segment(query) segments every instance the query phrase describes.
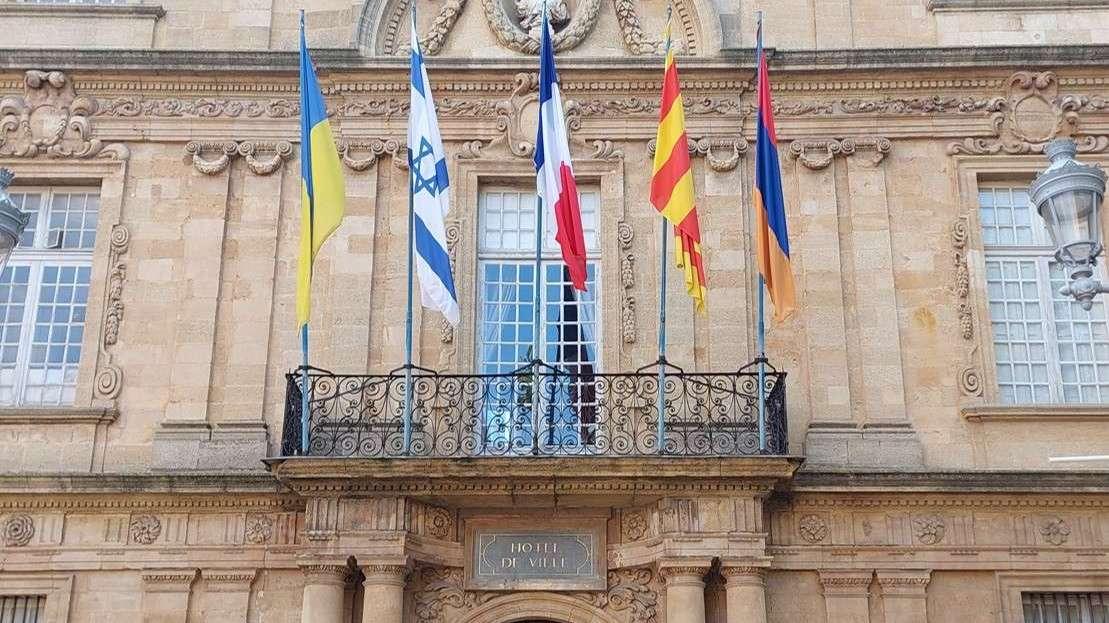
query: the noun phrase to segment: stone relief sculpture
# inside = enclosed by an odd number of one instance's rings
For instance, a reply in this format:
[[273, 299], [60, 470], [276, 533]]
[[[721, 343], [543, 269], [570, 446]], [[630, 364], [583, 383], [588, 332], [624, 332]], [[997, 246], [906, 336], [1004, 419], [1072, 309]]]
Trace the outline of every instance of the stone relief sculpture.
[[540, 39], [542, 16], [545, 4], [552, 30], [556, 33], [563, 29], [570, 20], [570, 13], [567, 4], [561, 0], [552, 0], [548, 2], [544, 0], [514, 0], [517, 20], [523, 30], [527, 32], [530, 37]]

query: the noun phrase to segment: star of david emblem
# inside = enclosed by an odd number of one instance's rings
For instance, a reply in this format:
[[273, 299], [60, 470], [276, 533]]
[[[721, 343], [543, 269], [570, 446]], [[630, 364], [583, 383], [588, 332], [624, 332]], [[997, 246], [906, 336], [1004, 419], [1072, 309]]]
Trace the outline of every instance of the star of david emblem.
[[[437, 181], [435, 164], [435, 158], [432, 147], [426, 138], [421, 137], [419, 149], [415, 156], [411, 156], [410, 169], [412, 173], [413, 195], [425, 190], [433, 196], [437, 195], [439, 190]], [[424, 159], [430, 157], [433, 165], [430, 168], [431, 173], [430, 177], [424, 177], [422, 163]]]

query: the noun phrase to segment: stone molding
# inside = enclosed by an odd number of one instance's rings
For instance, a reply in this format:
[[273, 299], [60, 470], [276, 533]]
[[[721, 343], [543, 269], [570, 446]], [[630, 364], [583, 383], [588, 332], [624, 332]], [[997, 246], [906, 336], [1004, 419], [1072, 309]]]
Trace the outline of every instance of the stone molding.
[[873, 573], [869, 571], [836, 571], [820, 570], [819, 575], [819, 580], [825, 595], [839, 595], [864, 596], [869, 594], [869, 587], [873, 578]]
[[37, 4], [6, 4], [0, 4], [0, 15], [13, 15], [43, 17], [77, 17], [81, 18], [98, 17], [142, 17], [154, 20], [159, 19], [165, 16], [165, 9], [160, 5], [91, 5], [69, 4], [59, 5]]
[[931, 571], [891, 571], [879, 570], [875, 573], [882, 595], [924, 599], [926, 595], [926, 590], [931, 578]]
[[964, 11], [978, 12], [983, 11], [1018, 11], [1022, 10], [1049, 11], [1092, 9], [1104, 9], [1107, 5], [1101, 0], [929, 0], [928, 9], [933, 12]]
[[192, 584], [197, 576], [197, 569], [180, 570], [164, 569], [153, 569], [142, 572], [142, 579], [145, 593], [190, 593]]
[[[746, 138], [740, 137], [705, 136], [698, 138], [687, 137], [689, 156], [704, 156], [710, 169], [717, 172], [725, 172], [734, 170], [738, 165], [740, 157], [746, 154], [750, 148]], [[649, 157], [653, 157], [656, 149], [656, 139], [652, 138], [647, 143], [647, 152]], [[715, 150], [723, 149], [727, 155], [719, 156]]]
[[726, 581], [727, 586], [748, 586], [765, 587], [765, 581], [766, 567], [756, 566], [730, 566], [726, 565], [721, 567], [720, 574]]
[[220, 570], [201, 570], [201, 576], [206, 582], [206, 591], [216, 593], [249, 593], [251, 585], [257, 575], [257, 571], [252, 569], [244, 570]]
[[119, 416], [118, 409], [105, 407], [6, 407], [0, 409], [0, 426], [9, 425], [35, 425], [102, 424], [109, 424], [117, 420]]
[[344, 586], [348, 583], [348, 579], [350, 575], [350, 568], [344, 565], [311, 563], [301, 563], [298, 565], [304, 577], [306, 584], [318, 584]]
[[676, 586], [688, 586], [705, 587], [705, 578], [711, 570], [711, 566], [695, 566], [660, 566], [659, 570], [659, 574], [667, 587]]
[[970, 422], [1020, 421], [1025, 422], [1088, 422], [1109, 423], [1109, 407], [1102, 405], [1061, 405], [980, 405], [963, 407], [960, 411], [963, 418]]
[[406, 565], [388, 564], [359, 565], [365, 577], [363, 585], [367, 587], [384, 585], [401, 587], [405, 586], [409, 569]]

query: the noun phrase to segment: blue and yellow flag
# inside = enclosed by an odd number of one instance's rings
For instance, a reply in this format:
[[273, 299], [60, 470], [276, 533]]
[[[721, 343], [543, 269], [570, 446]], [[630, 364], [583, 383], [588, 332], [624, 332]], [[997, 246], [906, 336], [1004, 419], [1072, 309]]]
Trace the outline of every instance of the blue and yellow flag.
[[780, 321], [789, 316], [796, 308], [795, 292], [790, 260], [790, 252], [778, 154], [766, 55], [762, 45], [761, 24], [758, 34], [757, 61], [757, 85], [758, 89], [756, 155], [756, 173], [754, 197], [756, 217], [756, 248], [758, 268], [774, 306], [774, 318]]
[[300, 27], [300, 92], [302, 199], [302, 221], [298, 268], [297, 297], [297, 327], [303, 329], [310, 320], [312, 268], [316, 256], [325, 241], [340, 224], [345, 212], [345, 190], [340, 161], [329, 123], [319, 83], [307, 49], [302, 13]]

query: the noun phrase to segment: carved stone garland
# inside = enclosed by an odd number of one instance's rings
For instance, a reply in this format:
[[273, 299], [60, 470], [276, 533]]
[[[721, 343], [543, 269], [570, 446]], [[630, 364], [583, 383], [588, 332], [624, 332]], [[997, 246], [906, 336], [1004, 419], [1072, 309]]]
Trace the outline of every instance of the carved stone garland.
[[[481, 0], [481, 5], [487, 22], [499, 42], [508, 49], [527, 54], [537, 54], [540, 41], [524, 30], [508, 16], [500, 0]], [[554, 34], [552, 43], [556, 51], [570, 50], [582, 43], [595, 26], [600, 12], [601, 0], [581, 0], [569, 22], [562, 30]]]
[[128, 149], [122, 144], [105, 144], [99, 139], [92, 137], [92, 123], [90, 117], [97, 111], [98, 103], [94, 98], [76, 95], [71, 79], [62, 71], [26, 71], [24, 78], [24, 92], [22, 96], [7, 96], [0, 99], [0, 156], [28, 158], [44, 155], [50, 158], [72, 158], [76, 159], [101, 158], [124, 160], [130, 155]]
[[[447, 0], [443, 6], [436, 15], [427, 33], [419, 36], [421, 52], [426, 55], [433, 56], [439, 53], [442, 49], [449, 33], [457, 21], [466, 5], [467, 0]], [[398, 4], [391, 15], [387, 24], [384, 40], [384, 53], [388, 55], [406, 55], [411, 51], [407, 41], [402, 42], [397, 40], [400, 29], [400, 23], [407, 19], [410, 4], [409, 0], [404, 0]]]
[[[691, 156], [705, 156], [709, 168], [717, 172], [725, 172], [734, 170], [738, 165], [740, 157], [748, 152], [749, 145], [746, 139], [742, 137], [702, 137], [697, 139], [688, 138], [688, 151]], [[652, 138], [647, 143], [648, 156], [653, 158], [656, 148], [656, 139]], [[732, 152], [723, 158], [717, 154], [718, 149]]]
[[811, 170], [821, 170], [829, 166], [836, 156], [850, 157], [861, 151], [870, 152], [869, 162], [873, 166], [879, 164], [891, 150], [892, 144], [890, 140], [884, 137], [861, 137], [857, 138], [829, 139], [799, 139], [792, 142], [789, 148], [789, 157], [799, 161], [802, 165]]
[[[972, 308], [969, 300], [970, 280], [966, 251], [969, 233], [969, 218], [964, 215], [957, 218], [952, 227], [953, 265], [954, 265], [952, 289], [957, 299], [957, 311], [962, 339], [973, 342], [974, 336], [974, 322]], [[960, 370], [958, 377], [958, 383], [961, 393], [968, 396], [980, 397], [984, 393], [978, 369], [972, 364]], [[975, 343], [971, 353], [972, 360], [977, 348]]]
[[621, 336], [624, 343], [631, 344], [637, 342], [638, 327], [635, 296], [632, 292], [635, 285], [635, 256], [631, 251], [634, 238], [634, 229], [624, 221], [620, 221], [617, 225], [617, 232], [620, 251], [620, 276], [622, 288], [621, 305]]
[[[293, 157], [293, 146], [289, 141], [261, 142], [245, 141], [241, 142], [229, 141], [216, 142], [190, 141], [185, 148], [186, 155], [190, 158], [194, 168], [206, 175], [216, 175], [226, 170], [230, 165], [233, 158], [240, 157], [244, 159], [250, 172], [259, 175], [270, 175]], [[269, 153], [267, 157], [261, 159], [260, 155]], [[218, 154], [214, 159], [210, 156], [214, 154]]]
[[114, 361], [113, 347], [117, 344], [124, 313], [124, 304], [122, 300], [122, 292], [126, 277], [126, 263], [121, 259], [128, 252], [130, 237], [129, 230], [124, 224], [116, 224], [111, 231], [109, 254], [106, 303], [102, 322], [103, 332], [99, 345], [98, 369], [95, 375], [94, 391], [100, 397], [111, 400], [117, 397], [121, 389], [123, 374], [122, 370]]
[[1041, 153], [1047, 142], [1058, 137], [1072, 137], [1077, 141], [1079, 152], [1086, 153], [1104, 152], [1109, 146], [1109, 136], [1101, 135], [1078, 136], [1079, 111], [1090, 104], [1090, 98], [1070, 95], [1060, 97], [1058, 78], [1054, 72], [1023, 72], [1014, 73], [1006, 82], [1007, 90], [1005, 97], [991, 99], [984, 109], [990, 112], [990, 122], [995, 136], [988, 138], [971, 137], [948, 144], [947, 151], [950, 155], [967, 154], [972, 155]]

